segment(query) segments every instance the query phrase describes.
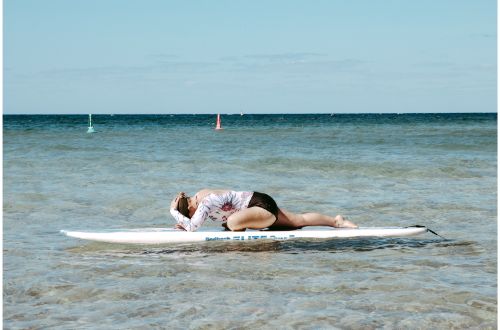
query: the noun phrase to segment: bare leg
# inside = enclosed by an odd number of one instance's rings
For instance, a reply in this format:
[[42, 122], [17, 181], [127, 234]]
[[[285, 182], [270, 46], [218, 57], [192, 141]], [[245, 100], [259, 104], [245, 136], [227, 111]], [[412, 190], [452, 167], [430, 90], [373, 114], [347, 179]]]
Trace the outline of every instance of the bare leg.
[[255, 206], [236, 212], [229, 217], [227, 223], [227, 228], [233, 231], [239, 231], [247, 229], [261, 229], [266, 228], [272, 225], [276, 220], [275, 216], [270, 212], [260, 207]]
[[343, 228], [357, 228], [357, 225], [345, 219], [340, 215], [333, 217], [326, 215], [318, 213], [311, 213], [295, 214], [286, 210], [280, 209], [278, 216], [278, 220], [272, 225], [279, 226], [295, 228], [300, 228], [306, 226], [327, 226]]

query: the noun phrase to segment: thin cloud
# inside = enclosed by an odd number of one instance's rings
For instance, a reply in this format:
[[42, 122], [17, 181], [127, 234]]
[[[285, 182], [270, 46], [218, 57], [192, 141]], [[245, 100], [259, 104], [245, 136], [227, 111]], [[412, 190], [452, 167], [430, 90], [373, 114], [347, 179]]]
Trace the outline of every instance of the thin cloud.
[[151, 58], [151, 59], [163, 61], [166, 60], [176, 60], [180, 58], [180, 56], [176, 54], [162, 53], [155, 53], [147, 55], [147, 58]]
[[476, 33], [468, 35], [473, 38], [485, 38], [490, 39], [495, 38], [496, 40], [497, 36], [497, 35], [493, 33]]
[[477, 64], [459, 63], [454, 62], [450, 61], [427, 61], [423, 62], [419, 62], [412, 66], [416, 68], [429, 69], [440, 71], [444, 71], [442, 70], [452, 71], [457, 73], [462, 72], [476, 72], [480, 71], [485, 72], [492, 71], [492, 72], [496, 71], [496, 67], [495, 63], [481, 63]]
[[227, 57], [214, 61], [179, 61], [177, 55], [169, 54], [151, 54], [153, 58], [169, 59], [164, 61], [152, 61], [148, 64], [132, 66], [107, 66], [75, 68], [57, 68], [24, 75], [16, 80], [26, 82], [40, 80], [53, 83], [69, 81], [73, 82], [82, 81], [106, 81], [112, 83], [116, 81], [150, 82], [167, 81], [184, 81], [186, 86], [193, 86], [205, 81], [231, 80], [231, 82], [252, 80], [264, 76], [269, 77], [274, 75], [277, 80], [295, 77], [302, 79], [309, 79], [314, 76], [321, 77], [340, 74], [347, 75], [359, 75], [366, 74], [368, 70], [365, 61], [354, 59], [328, 59], [326, 54], [304, 53], [260, 54]]
[[226, 62], [247, 62], [251, 61], [266, 62], [299, 62], [303, 61], [314, 60], [318, 58], [329, 56], [326, 54], [306, 52], [291, 52], [289, 53], [265, 54], [250, 54], [239, 56], [229, 56], [221, 57], [219, 61]]
[[301, 61], [327, 56], [327, 54], [313, 53], [301, 52], [303, 53], [291, 53], [269, 54], [257, 54], [245, 55], [244, 58], [249, 59], [255, 60], [276, 61]]
[[228, 57], [224, 58], [227, 70], [240, 71], [244, 71], [256, 73], [266, 73], [270, 74], [277, 73], [292, 73], [329, 74], [337, 72], [345, 72], [360, 73], [366, 70], [366, 61], [352, 58], [342, 59], [327, 59], [325, 55], [309, 53], [291, 53], [289, 54], [261, 55], [249, 55], [238, 57]]
[[131, 78], [152, 76], [156, 76], [160, 74], [195, 73], [200, 73], [215, 70], [221, 64], [216, 62], [190, 61], [171, 61], [139, 66], [110, 66], [79, 68], [68, 68], [44, 70], [33, 75], [38, 78], [52, 78], [57, 79], [68, 78], [73, 79], [77, 78], [90, 79], [116, 78], [122, 79], [127, 77]]

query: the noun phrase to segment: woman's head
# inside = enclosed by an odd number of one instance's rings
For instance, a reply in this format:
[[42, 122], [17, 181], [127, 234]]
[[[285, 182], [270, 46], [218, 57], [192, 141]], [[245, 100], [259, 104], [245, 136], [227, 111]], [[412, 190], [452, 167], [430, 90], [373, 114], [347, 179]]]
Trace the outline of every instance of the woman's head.
[[177, 206], [177, 210], [183, 215], [186, 217], [191, 218], [189, 214], [190, 214], [189, 210], [189, 206], [188, 197], [187, 197], [184, 195], [183, 195], [179, 197], [179, 198]]

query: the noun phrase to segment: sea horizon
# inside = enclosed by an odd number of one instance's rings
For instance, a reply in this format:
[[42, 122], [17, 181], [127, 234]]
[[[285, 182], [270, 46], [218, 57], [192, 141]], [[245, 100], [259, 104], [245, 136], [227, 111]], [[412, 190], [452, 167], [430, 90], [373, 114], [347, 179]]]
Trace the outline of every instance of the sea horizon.
[[62, 116], [66, 115], [71, 116], [79, 116], [91, 114], [96, 115], [146, 115], [151, 116], [160, 115], [214, 115], [218, 114], [225, 115], [299, 115], [375, 115], [415, 115], [438, 114], [446, 115], [447, 114], [453, 115], [466, 114], [498, 114], [498, 111], [472, 112], [474, 111], [456, 112], [435, 112], [432, 111], [428, 112], [352, 112], [296, 112], [291, 113], [283, 112], [234, 112], [211, 112], [189, 113], [124, 113], [102, 112], [72, 113], [3, 113], [3, 116], [28, 115], [51, 116], [59, 115]]

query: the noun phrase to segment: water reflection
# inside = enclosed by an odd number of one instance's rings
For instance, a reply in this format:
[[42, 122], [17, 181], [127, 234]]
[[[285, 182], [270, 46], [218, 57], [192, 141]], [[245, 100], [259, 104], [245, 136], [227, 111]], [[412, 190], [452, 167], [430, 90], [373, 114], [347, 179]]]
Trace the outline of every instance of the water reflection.
[[242, 242], [222, 242], [190, 243], [171, 245], [152, 246], [120, 245], [101, 243], [92, 243], [67, 249], [68, 252], [83, 254], [114, 254], [144, 256], [151, 255], [184, 254], [212, 254], [242, 252], [248, 253], [271, 252], [297, 254], [321, 252], [338, 253], [358, 253], [389, 249], [394, 250], [413, 250], [423, 248], [440, 248], [460, 250], [462, 254], [469, 254], [480, 249], [476, 242], [468, 241], [433, 239], [395, 238], [358, 238], [354, 239], [328, 240], [307, 239], [290, 241]]

